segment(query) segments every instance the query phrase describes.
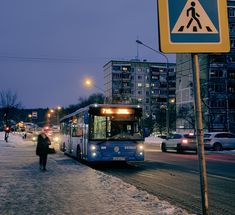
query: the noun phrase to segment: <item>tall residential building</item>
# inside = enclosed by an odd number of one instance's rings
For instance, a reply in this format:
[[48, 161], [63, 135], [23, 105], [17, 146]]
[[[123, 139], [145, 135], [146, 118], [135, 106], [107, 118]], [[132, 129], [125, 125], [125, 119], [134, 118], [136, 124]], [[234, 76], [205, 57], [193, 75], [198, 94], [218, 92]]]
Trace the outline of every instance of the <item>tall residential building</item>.
[[[228, 5], [229, 27], [230, 31], [231, 51], [227, 54], [203, 54], [199, 55], [201, 91], [203, 110], [203, 118], [204, 128], [209, 131], [228, 131], [235, 132], [235, 1], [229, 0]], [[192, 66], [190, 54], [178, 54], [176, 58], [177, 69], [176, 74], [176, 107], [177, 119], [176, 126], [178, 131], [189, 131], [193, 130], [194, 126], [193, 96]]]
[[112, 60], [104, 65], [104, 87], [106, 100], [111, 103], [134, 104], [138, 104], [142, 106], [144, 111], [144, 117], [158, 120], [159, 116], [159, 111], [165, 111], [161, 109], [165, 109], [167, 102], [167, 98], [175, 101], [175, 64], [173, 63], [165, 64], [167, 63], [162, 63], [142, 61], [137, 60], [125, 61]]

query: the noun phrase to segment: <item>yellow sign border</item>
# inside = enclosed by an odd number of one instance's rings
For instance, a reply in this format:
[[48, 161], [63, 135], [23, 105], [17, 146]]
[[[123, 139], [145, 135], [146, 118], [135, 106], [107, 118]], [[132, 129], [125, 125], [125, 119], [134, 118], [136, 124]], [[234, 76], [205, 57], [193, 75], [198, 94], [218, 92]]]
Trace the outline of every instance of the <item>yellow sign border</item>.
[[160, 50], [165, 53], [214, 53], [229, 52], [230, 50], [230, 42], [228, 24], [227, 4], [227, 0], [218, 0], [218, 5], [220, 32], [219, 31], [220, 38], [220, 42], [212, 43], [194, 43], [182, 42], [178, 43], [170, 41], [170, 20], [168, 8], [168, 0], [158, 0], [158, 14], [159, 26], [160, 46]]

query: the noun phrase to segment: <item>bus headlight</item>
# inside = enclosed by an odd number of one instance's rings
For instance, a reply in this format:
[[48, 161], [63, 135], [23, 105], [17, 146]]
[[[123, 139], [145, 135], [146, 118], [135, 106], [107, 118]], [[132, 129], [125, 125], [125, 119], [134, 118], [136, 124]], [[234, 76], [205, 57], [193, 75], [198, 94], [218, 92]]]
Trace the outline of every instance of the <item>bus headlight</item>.
[[95, 151], [96, 150], [96, 146], [95, 145], [91, 145], [90, 147], [92, 151]]
[[92, 154], [92, 157], [95, 157], [96, 155], [96, 153], [94, 151]]
[[54, 139], [52, 139], [56, 142], [59, 142], [59, 137], [54, 137]]
[[138, 145], [138, 147], [139, 151], [143, 151], [144, 150], [144, 146], [142, 144]]

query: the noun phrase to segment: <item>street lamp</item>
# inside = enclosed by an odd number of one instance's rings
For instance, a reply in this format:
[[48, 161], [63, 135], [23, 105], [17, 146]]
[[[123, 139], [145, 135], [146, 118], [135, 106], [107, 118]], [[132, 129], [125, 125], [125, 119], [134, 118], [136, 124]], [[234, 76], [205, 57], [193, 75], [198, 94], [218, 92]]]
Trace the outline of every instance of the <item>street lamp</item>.
[[[104, 90], [96, 85], [95, 85], [93, 80], [89, 78], [85, 79], [83, 83], [84, 83], [84, 86], [88, 88], [92, 88], [92, 87], [96, 88], [102, 92], [104, 96], [105, 96], [105, 92]], [[104, 98], [104, 102], [106, 102], [106, 97], [105, 97]]]
[[85, 86], [85, 87], [90, 88], [94, 87], [100, 90], [100, 92], [101, 90], [104, 95], [104, 90], [101, 88], [95, 85], [93, 80], [88, 78], [87, 79], [86, 78], [84, 82]]
[[141, 41], [140, 40], [136, 40], [136, 43], [142, 45], [147, 48], [150, 49], [155, 52], [163, 56], [166, 60], [167, 78], [166, 76], [167, 86], [167, 95], [166, 110], [166, 131], [168, 137], [169, 134], [169, 82], [168, 84], [169, 78], [169, 62], [168, 57], [164, 54], [157, 50], [152, 48], [149, 46], [145, 44]]

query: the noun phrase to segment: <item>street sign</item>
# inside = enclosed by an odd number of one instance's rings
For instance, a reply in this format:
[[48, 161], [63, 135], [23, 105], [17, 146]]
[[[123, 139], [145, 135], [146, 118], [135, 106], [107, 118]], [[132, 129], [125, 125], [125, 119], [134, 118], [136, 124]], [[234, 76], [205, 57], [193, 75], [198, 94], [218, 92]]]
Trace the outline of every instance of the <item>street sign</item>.
[[230, 52], [230, 45], [228, 25], [227, 4], [227, 0], [158, 0], [158, 6], [160, 45], [160, 51], [167, 53], [191, 53]]

